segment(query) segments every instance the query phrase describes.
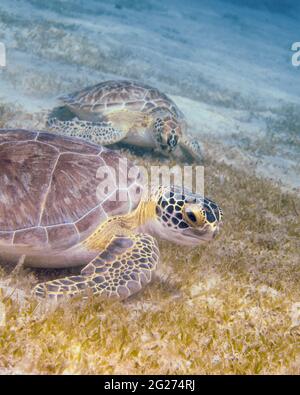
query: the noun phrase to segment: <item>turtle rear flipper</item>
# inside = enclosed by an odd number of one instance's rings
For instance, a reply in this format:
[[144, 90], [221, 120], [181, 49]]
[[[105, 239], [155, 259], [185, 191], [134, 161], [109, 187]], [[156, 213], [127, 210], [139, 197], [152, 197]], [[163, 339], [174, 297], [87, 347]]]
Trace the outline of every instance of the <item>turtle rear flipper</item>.
[[90, 290], [95, 294], [113, 298], [124, 299], [141, 290], [145, 285], [151, 281], [153, 272], [156, 268], [159, 261], [159, 252], [156, 241], [152, 236], [145, 234], [133, 234], [129, 236], [114, 236], [107, 248], [94, 259], [81, 271], [81, 275], [77, 276], [72, 276], [56, 280], [38, 284], [34, 289], [34, 293], [37, 297], [57, 299], [66, 296], [75, 296], [79, 294], [86, 293]]
[[110, 123], [104, 122], [96, 122], [84, 121], [76, 119], [64, 121], [62, 121], [56, 118], [51, 118], [47, 121], [47, 125], [50, 131], [62, 135], [73, 137], [81, 138], [85, 140], [93, 142], [100, 145], [109, 145], [117, 143], [124, 139], [127, 135], [126, 131], [116, 129], [112, 127]]

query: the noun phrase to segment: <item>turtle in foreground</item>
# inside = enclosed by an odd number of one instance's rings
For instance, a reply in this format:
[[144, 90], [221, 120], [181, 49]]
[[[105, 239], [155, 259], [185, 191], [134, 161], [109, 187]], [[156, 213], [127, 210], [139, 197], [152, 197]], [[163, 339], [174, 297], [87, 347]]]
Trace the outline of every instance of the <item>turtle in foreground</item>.
[[[201, 242], [211, 240], [218, 232], [222, 217], [221, 209], [210, 200], [189, 192], [182, 194], [182, 189], [174, 187], [159, 187], [147, 199], [143, 198], [145, 189], [140, 168], [128, 162], [125, 172], [119, 161], [125, 160], [118, 153], [82, 140], [37, 131], [1, 129], [0, 134], [0, 255], [4, 263], [16, 261], [22, 257], [26, 266], [50, 268], [58, 268], [85, 265], [80, 274], [38, 284], [34, 289], [35, 296], [43, 298], [48, 296], [57, 299], [66, 295], [72, 296], [89, 292], [123, 299], [135, 293], [152, 280], [152, 275], [159, 262], [159, 253], [156, 238], [162, 238], [178, 244], [196, 246]], [[127, 185], [123, 186], [115, 181], [124, 175]], [[118, 178], [112, 175], [119, 172]]]
[[[128, 145], [153, 149], [165, 155], [173, 154], [175, 158], [183, 158], [187, 156], [199, 162], [203, 159], [199, 142], [187, 134], [187, 126], [184, 116], [173, 101], [157, 89], [143, 84], [131, 81], [106, 81], [60, 98], [61, 106], [53, 110], [47, 122], [47, 126], [51, 131], [74, 137], [82, 138], [104, 146], [121, 142]], [[64, 109], [68, 114], [67, 120], [58, 118], [65, 118]]]

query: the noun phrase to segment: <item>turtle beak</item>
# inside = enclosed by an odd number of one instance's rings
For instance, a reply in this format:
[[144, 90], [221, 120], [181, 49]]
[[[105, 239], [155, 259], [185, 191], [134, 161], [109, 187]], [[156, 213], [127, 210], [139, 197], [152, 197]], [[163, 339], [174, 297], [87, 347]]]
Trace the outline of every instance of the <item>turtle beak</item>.
[[218, 221], [218, 222], [213, 223], [215, 224], [210, 224], [211, 230], [211, 236], [213, 240], [217, 235], [218, 235], [220, 231], [223, 226], [223, 222], [222, 221]]
[[212, 224], [207, 223], [202, 227], [190, 229], [188, 229], [184, 232], [185, 236], [188, 236], [188, 239], [193, 240], [195, 246], [202, 243], [211, 241], [216, 238], [216, 237], [219, 233], [222, 226], [222, 222], [217, 222]]
[[212, 235], [212, 239], [214, 239], [218, 234], [220, 230], [219, 225], [213, 230]]
[[169, 152], [170, 151], [170, 147], [169, 146], [165, 144], [161, 144], [160, 147], [163, 151], [168, 151]]

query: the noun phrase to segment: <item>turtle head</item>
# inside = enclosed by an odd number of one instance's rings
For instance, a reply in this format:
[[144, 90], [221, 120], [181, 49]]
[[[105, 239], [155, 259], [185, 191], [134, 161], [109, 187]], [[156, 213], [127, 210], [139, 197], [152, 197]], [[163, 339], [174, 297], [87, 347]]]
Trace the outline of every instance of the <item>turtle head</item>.
[[178, 143], [182, 136], [182, 130], [180, 122], [172, 114], [166, 113], [168, 114], [156, 114], [156, 115], [153, 127], [156, 140], [159, 147], [162, 151], [168, 152], [172, 152], [176, 148]]
[[222, 224], [222, 219], [223, 215], [222, 211], [218, 205], [209, 199], [197, 194], [185, 190], [183, 193], [181, 188], [171, 187], [173, 188], [161, 188], [156, 195], [156, 221], [153, 229], [158, 236], [173, 242], [184, 245], [195, 246], [203, 242], [212, 240], [217, 235]]

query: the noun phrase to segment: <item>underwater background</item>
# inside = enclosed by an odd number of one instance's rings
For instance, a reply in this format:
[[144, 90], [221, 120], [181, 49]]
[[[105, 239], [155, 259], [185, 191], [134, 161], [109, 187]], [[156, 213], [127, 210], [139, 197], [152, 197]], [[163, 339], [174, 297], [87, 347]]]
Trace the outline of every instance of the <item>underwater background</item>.
[[[29, 114], [49, 110], [58, 96], [104, 80], [116, 78], [132, 78], [155, 86], [172, 97], [188, 118], [192, 132], [200, 138], [204, 145], [212, 143], [211, 151], [217, 160], [224, 160], [239, 166], [255, 168], [256, 172], [280, 181], [288, 187], [300, 188], [299, 174], [300, 82], [300, 68], [292, 65], [292, 44], [300, 40], [300, 2], [289, 0], [238, 1], [156, 0], [108, 0], [104, 1], [56, 0], [48, 2], [33, 0], [2, 0], [0, 7], [0, 39], [7, 47], [7, 68], [0, 72], [0, 94], [1, 106], [12, 105]], [[19, 120], [24, 127], [24, 121], [18, 114], [8, 126], [16, 126]], [[228, 153], [224, 154], [223, 145], [228, 147]], [[39, 123], [35, 122], [36, 127], [42, 127]]]
[[[295, 0], [198, 0], [51, 0], [0, 0], [0, 41], [6, 45], [7, 66], [0, 70], [0, 127], [16, 127], [45, 129], [45, 119], [59, 96], [108, 79], [124, 78], [133, 79], [155, 86], [171, 97], [186, 116], [192, 134], [200, 139], [207, 157], [205, 168], [205, 190], [225, 211], [225, 224], [217, 240], [211, 245], [191, 250], [161, 242], [162, 263], [158, 279], [143, 292], [126, 303], [86, 303], [73, 302], [49, 312], [39, 312], [35, 301], [17, 302], [12, 297], [0, 296], [6, 312], [2, 322], [0, 309], [0, 370], [4, 373], [185, 373], [300, 373], [299, 341], [300, 337], [300, 196], [300, 68], [292, 65], [292, 44], [300, 41], [300, 3]], [[4, 263], [0, 278], [14, 288], [29, 289], [42, 274], [27, 268], [12, 276]]]

